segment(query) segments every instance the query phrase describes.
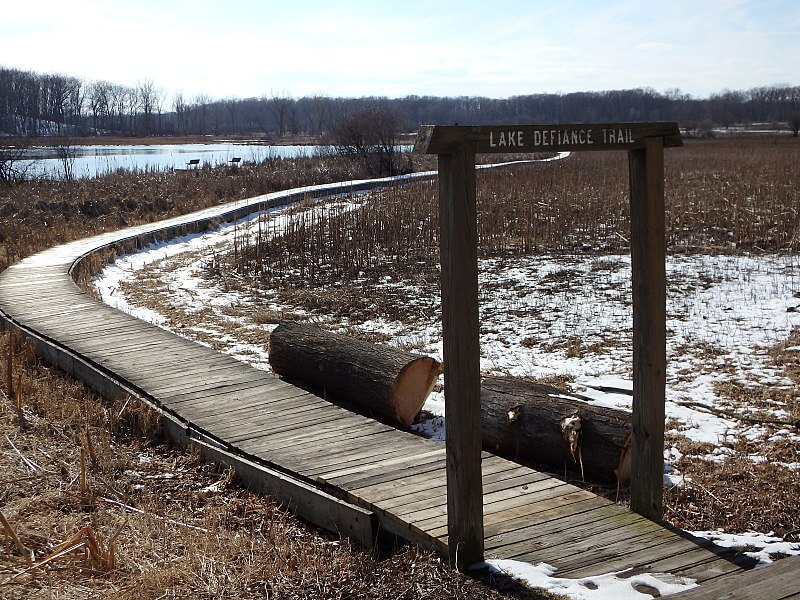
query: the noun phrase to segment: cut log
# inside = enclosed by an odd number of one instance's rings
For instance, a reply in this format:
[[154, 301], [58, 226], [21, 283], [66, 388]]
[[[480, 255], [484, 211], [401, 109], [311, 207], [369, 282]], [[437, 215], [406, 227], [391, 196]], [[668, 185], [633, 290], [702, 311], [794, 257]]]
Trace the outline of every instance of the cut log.
[[270, 335], [269, 361], [274, 372], [286, 378], [301, 381], [325, 392], [374, 411], [393, 422], [406, 426], [412, 424], [442, 371], [440, 363], [434, 359], [324, 331], [312, 326], [293, 322], [283, 322]]
[[538, 465], [545, 465], [559, 472], [565, 468], [584, 473], [587, 480], [626, 483], [629, 476], [629, 460], [630, 412], [592, 405], [570, 393], [553, 387], [511, 378], [487, 378], [482, 381], [481, 396], [481, 410], [483, 445], [485, 449], [510, 459]]

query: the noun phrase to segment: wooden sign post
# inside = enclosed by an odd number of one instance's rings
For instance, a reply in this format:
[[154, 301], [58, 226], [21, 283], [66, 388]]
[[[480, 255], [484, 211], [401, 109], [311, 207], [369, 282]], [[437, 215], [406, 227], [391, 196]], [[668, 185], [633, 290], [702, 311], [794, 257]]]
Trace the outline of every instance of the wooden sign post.
[[443, 340], [446, 428], [448, 536], [451, 563], [462, 570], [483, 559], [483, 523], [481, 465], [480, 386], [480, 359], [477, 270], [477, 221], [475, 167], [475, 153], [511, 153], [577, 151], [627, 150], [629, 155], [634, 333], [633, 363], [634, 379], [631, 509], [655, 521], [662, 518], [664, 414], [666, 356], [665, 351], [665, 316], [666, 308], [663, 159], [663, 148], [683, 145], [677, 123], [616, 123], [606, 124], [479, 126], [425, 126], [419, 132], [414, 151], [438, 155], [439, 181]]

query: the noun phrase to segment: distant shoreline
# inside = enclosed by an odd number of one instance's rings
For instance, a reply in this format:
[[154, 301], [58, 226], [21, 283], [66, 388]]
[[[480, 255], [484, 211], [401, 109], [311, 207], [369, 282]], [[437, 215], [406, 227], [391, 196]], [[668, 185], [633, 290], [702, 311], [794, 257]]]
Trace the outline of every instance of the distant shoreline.
[[273, 146], [292, 145], [320, 145], [320, 137], [303, 135], [297, 136], [287, 136], [280, 138], [267, 138], [263, 136], [203, 135], [185, 135], [183, 136], [154, 136], [150, 137], [136, 136], [96, 136], [74, 137], [45, 136], [33, 137], [20, 137], [16, 136], [0, 137], [0, 147], [31, 146], [81, 146], [112, 145], [116, 146], [133, 145], [209, 144], [227, 143], [240, 144]]

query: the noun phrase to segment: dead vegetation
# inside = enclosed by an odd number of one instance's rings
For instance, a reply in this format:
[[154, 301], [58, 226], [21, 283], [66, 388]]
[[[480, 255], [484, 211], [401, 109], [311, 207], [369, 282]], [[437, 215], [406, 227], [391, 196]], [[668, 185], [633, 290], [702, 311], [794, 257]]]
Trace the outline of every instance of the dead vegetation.
[[225, 202], [298, 186], [346, 180], [362, 176], [355, 163], [328, 157], [312, 157], [292, 159], [269, 158], [256, 165], [245, 165], [235, 168], [205, 168], [179, 172], [144, 171], [140, 172], [119, 171], [99, 178], [67, 181], [47, 180], [34, 180], [11, 186], [0, 186], [0, 271], [22, 258], [55, 245], [94, 234], [163, 219]]
[[[373, 554], [336, 537], [308, 527], [269, 499], [252, 494], [237, 485], [233, 471], [222, 471], [166, 444], [156, 414], [133, 399], [110, 403], [85, 388], [81, 383], [41, 364], [30, 347], [6, 331], [0, 335], [2, 383], [0, 411], [0, 598], [184, 598], [300, 598], [412, 598], [435, 597], [482, 598], [556, 598], [495, 577], [483, 583], [460, 575], [435, 556], [412, 547], [387, 547]], [[116, 173], [102, 178], [67, 182], [41, 181], [0, 188], [0, 270], [28, 255], [66, 241], [130, 225], [154, 221], [221, 202], [290, 187], [360, 177], [350, 163], [332, 159], [275, 160], [234, 170], [202, 169], [187, 173]]]
[[[797, 510], [800, 494], [796, 464], [800, 461], [797, 445], [786, 440], [770, 442], [768, 435], [754, 441], [743, 437], [733, 437], [717, 446], [697, 447], [678, 435], [669, 440], [686, 455], [675, 464], [683, 477], [679, 484], [665, 490], [664, 503], [667, 519], [676, 526], [689, 530], [722, 530], [728, 532], [756, 531], [773, 534], [792, 542], [800, 542], [800, 516]], [[696, 458], [705, 455], [705, 460]]]
[[[31, 349], [17, 338], [9, 354], [10, 333], [0, 334], [0, 352], [4, 358], [3, 390], [0, 394], [0, 530], [0, 598], [172, 597], [291, 598], [421, 598], [426, 597], [501, 598], [503, 588], [520, 598], [546, 598], [508, 581], [490, 581], [494, 588], [456, 573], [431, 554], [412, 547], [387, 548], [377, 555], [351, 545], [349, 541], [309, 528], [271, 501], [238, 488], [233, 470], [220, 471], [195, 456], [165, 445], [157, 415], [134, 399], [108, 403], [77, 382], [41, 364]], [[12, 356], [12, 379], [7, 378], [8, 356]], [[13, 381], [12, 400], [8, 399], [9, 381]]]
[[[334, 289], [349, 296], [346, 282], [375, 288], [387, 276], [423, 278], [435, 285], [438, 281], [438, 206], [436, 182], [392, 187], [372, 195], [368, 203], [358, 199], [314, 210], [298, 209], [283, 233], [274, 236], [268, 223], [234, 252], [210, 266], [220, 277], [232, 279], [233, 272], [265, 287], [281, 289], [302, 296], [305, 289]], [[800, 183], [792, 174], [800, 171], [800, 145], [793, 143], [774, 144], [772, 140], [742, 144], [738, 141], [695, 142], [666, 154], [667, 244], [673, 252], [797, 251], [800, 247]], [[630, 237], [628, 178], [624, 152], [580, 153], [565, 160], [478, 173], [478, 224], [479, 252], [484, 258], [553, 253], [627, 251]], [[569, 277], [572, 273], [567, 268], [560, 276]]]

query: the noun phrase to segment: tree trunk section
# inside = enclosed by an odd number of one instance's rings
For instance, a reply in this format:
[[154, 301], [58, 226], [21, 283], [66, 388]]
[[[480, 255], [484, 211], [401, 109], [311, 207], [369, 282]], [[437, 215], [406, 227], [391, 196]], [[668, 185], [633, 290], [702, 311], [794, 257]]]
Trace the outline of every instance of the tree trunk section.
[[[547, 466], [560, 473], [567, 469], [584, 473], [586, 479], [611, 483], [628, 481], [629, 457], [630, 414], [626, 411], [592, 405], [579, 399], [568, 392], [549, 386], [508, 378], [488, 378], [483, 381], [481, 391], [481, 411], [483, 442], [484, 449], [513, 460]], [[577, 415], [580, 424], [577, 450], [574, 454], [562, 429], [562, 423]]]
[[433, 358], [413, 354], [385, 346], [365, 342], [342, 335], [324, 331], [309, 325], [292, 322], [283, 322], [270, 335], [269, 361], [274, 372], [288, 379], [294, 379], [376, 412], [392, 422], [407, 426], [411, 425], [425, 402], [441, 372], [441, 364]]

